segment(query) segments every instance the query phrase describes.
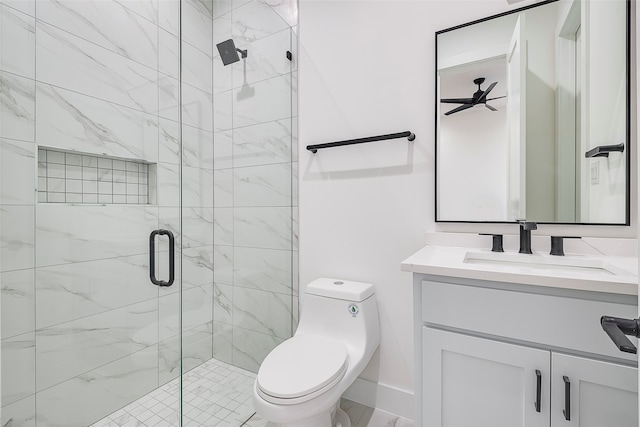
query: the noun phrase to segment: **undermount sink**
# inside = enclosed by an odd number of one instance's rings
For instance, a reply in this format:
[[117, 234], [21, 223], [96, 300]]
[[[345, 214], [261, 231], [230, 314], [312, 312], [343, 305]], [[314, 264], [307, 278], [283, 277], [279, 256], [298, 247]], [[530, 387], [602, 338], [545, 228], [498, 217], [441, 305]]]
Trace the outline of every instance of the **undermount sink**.
[[481, 264], [497, 266], [519, 266], [524, 268], [541, 270], [572, 271], [577, 271], [609, 275], [626, 276], [634, 274], [605, 260], [592, 257], [555, 256], [543, 254], [530, 254], [486, 252], [467, 252], [463, 262], [469, 264]]

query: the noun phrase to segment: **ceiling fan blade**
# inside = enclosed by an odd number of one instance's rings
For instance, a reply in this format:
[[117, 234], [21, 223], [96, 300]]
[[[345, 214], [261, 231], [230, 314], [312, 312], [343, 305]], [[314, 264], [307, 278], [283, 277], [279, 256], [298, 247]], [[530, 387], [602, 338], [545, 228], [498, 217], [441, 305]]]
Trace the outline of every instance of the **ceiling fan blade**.
[[498, 111], [497, 109], [485, 103], [485, 106], [492, 111]]
[[489, 101], [497, 99], [506, 98], [506, 94], [505, 96], [501, 96], [492, 98], [487, 98], [486, 101]]
[[455, 103], [466, 104], [471, 103], [473, 102], [473, 98], [449, 98], [447, 99], [441, 99], [440, 102], [443, 103]]
[[486, 98], [489, 93], [497, 84], [497, 82], [493, 82], [480, 96], [476, 101], [476, 103], [482, 102], [486, 100]]
[[474, 107], [473, 106], [473, 104], [464, 104], [445, 113], [445, 115], [449, 115], [457, 112], [462, 111], [466, 109]]

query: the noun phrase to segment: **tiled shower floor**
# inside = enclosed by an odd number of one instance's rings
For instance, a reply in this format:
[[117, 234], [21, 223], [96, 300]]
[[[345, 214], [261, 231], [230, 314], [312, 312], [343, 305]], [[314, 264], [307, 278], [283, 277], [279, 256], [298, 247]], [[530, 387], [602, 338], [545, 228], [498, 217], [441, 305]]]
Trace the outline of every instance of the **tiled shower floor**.
[[[184, 410], [183, 427], [273, 427], [273, 424], [266, 422], [254, 413], [251, 400], [255, 373], [212, 359], [186, 373], [183, 379], [184, 397]], [[179, 427], [179, 379], [176, 379], [97, 422], [90, 427]], [[352, 421], [352, 427], [413, 427], [412, 421], [344, 399], [340, 402], [342, 407]]]
[[[183, 426], [188, 427], [239, 427], [254, 414], [251, 401], [252, 391], [255, 374], [214, 359], [210, 360], [186, 373], [183, 378], [183, 407], [184, 413]], [[175, 379], [92, 425], [92, 427], [174, 427], [179, 426], [179, 379]]]

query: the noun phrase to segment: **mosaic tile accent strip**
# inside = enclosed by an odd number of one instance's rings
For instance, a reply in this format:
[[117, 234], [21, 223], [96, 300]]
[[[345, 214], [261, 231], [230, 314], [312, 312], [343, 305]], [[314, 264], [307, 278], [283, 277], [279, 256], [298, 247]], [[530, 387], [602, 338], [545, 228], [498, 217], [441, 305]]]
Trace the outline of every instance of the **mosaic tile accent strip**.
[[150, 165], [143, 162], [54, 150], [45, 148], [38, 148], [38, 202], [43, 203], [115, 204], [149, 204], [150, 185], [149, 174]]

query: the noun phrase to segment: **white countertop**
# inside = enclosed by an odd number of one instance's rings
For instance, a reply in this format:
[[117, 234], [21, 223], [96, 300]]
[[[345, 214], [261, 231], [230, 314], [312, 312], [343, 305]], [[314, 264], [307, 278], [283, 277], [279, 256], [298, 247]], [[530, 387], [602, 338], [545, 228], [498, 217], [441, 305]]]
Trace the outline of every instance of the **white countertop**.
[[514, 252], [494, 253], [489, 250], [465, 247], [437, 246], [426, 246], [401, 263], [401, 271], [442, 276], [523, 284], [539, 286], [630, 295], [638, 295], [638, 261], [636, 257], [628, 257], [585, 255], [552, 256], [547, 253], [521, 254]]

